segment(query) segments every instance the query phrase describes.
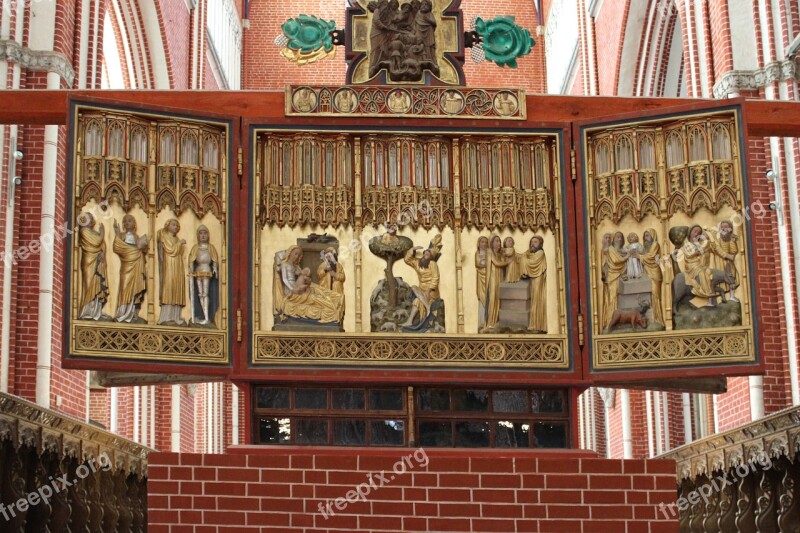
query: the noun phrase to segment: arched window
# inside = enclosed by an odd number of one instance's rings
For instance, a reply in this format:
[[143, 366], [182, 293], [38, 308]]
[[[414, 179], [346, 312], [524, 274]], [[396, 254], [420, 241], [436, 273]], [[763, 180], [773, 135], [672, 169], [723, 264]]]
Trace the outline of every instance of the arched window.
[[211, 135], [204, 135], [203, 150], [203, 166], [208, 169], [219, 170], [219, 147], [216, 138]]
[[534, 148], [534, 162], [535, 184], [535, 189], [543, 189], [547, 188], [549, 169], [546, 146], [543, 144], [537, 144]]
[[707, 150], [705, 133], [701, 127], [694, 127], [689, 130], [689, 146], [690, 160], [691, 162], [708, 160], [708, 155]]
[[634, 166], [633, 148], [631, 140], [629, 136], [625, 135], [620, 137], [616, 140], [615, 147], [615, 158], [616, 164], [615, 169], [616, 171], [625, 170], [632, 170]]
[[92, 121], [87, 124], [84, 139], [84, 156], [102, 156], [103, 134], [101, 124], [97, 121]]
[[645, 170], [652, 170], [656, 168], [655, 161], [655, 153], [654, 144], [652, 138], [648, 136], [642, 136], [639, 140], [639, 163], [638, 168]]
[[108, 133], [108, 146], [107, 157], [120, 158], [125, 158], [125, 136], [123, 126], [120, 122], [115, 122], [110, 125]]
[[199, 161], [198, 152], [198, 143], [196, 133], [189, 131], [183, 133], [181, 140], [181, 164], [197, 166]]
[[143, 127], [134, 127], [131, 132], [130, 149], [130, 159], [137, 162], [146, 163], [147, 161], [147, 135]]
[[595, 161], [596, 173], [599, 175], [610, 173], [612, 171], [611, 156], [610, 150], [607, 141], [602, 141], [595, 147]]
[[712, 152], [714, 160], [731, 160], [731, 144], [729, 131], [726, 125], [719, 124], [714, 129], [712, 135]]
[[666, 149], [667, 166], [672, 167], [680, 165], [684, 165], [686, 161], [682, 139], [679, 132], [674, 131], [668, 134], [666, 145], [667, 151]]
[[175, 136], [172, 131], [169, 130], [162, 132], [160, 146], [160, 155], [159, 162], [166, 164], [174, 164], [176, 161], [176, 145]]

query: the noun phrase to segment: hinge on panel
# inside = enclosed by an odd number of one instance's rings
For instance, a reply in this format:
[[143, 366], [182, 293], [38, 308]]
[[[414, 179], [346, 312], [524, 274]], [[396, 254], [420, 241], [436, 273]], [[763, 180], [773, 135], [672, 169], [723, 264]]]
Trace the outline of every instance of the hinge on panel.
[[238, 149], [237, 158], [237, 173], [240, 178], [243, 174], [243, 151], [241, 145]]
[[584, 320], [582, 314], [578, 314], [577, 316], [578, 338], [580, 347], [583, 347], [585, 343], [584, 332]]
[[237, 343], [242, 341], [242, 313], [240, 308], [238, 308], [236, 314], [237, 318], [236, 319], [237, 339]]
[[577, 179], [576, 162], [576, 156], [575, 151], [573, 148], [571, 151], [571, 174], [572, 180], [574, 183]]

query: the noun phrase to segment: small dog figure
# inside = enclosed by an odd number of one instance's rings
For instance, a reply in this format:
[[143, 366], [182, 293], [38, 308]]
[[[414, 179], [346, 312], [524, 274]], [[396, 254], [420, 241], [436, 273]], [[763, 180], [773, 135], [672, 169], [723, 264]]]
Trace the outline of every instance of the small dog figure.
[[646, 329], [648, 325], [648, 320], [645, 316], [650, 306], [648, 303], [642, 303], [638, 309], [618, 309], [614, 311], [610, 322], [607, 328], [608, 331], [611, 331], [617, 327], [629, 324], [635, 331], [637, 325], [643, 329]]

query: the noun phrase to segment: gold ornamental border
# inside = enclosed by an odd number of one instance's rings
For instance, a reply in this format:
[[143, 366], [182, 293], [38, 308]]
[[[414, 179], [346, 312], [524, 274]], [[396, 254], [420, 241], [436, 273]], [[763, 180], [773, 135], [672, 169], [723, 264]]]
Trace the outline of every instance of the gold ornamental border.
[[129, 324], [122, 325], [99, 323], [92, 321], [74, 321], [71, 325], [71, 346], [70, 357], [79, 357], [102, 358], [118, 360], [143, 360], [166, 363], [186, 363], [229, 364], [228, 331], [208, 329]]
[[525, 90], [517, 88], [507, 88], [392, 86], [351, 86], [287, 85], [285, 91], [285, 116], [379, 117], [463, 119], [526, 120], [527, 116]]
[[254, 347], [252, 363], [256, 365], [344, 365], [348, 366], [381, 365], [455, 367], [508, 367], [529, 370], [567, 370], [570, 366], [566, 336], [550, 336], [474, 335], [449, 336], [445, 335], [415, 335], [403, 336], [375, 333], [363, 334], [288, 334], [284, 332], [254, 333]]
[[695, 330], [682, 330], [622, 335], [620, 334], [595, 336], [593, 340], [593, 370], [644, 369], [651, 365], [660, 368], [666, 366], [694, 366], [714, 364], [745, 363], [755, 363], [755, 350], [752, 328], [747, 327]]

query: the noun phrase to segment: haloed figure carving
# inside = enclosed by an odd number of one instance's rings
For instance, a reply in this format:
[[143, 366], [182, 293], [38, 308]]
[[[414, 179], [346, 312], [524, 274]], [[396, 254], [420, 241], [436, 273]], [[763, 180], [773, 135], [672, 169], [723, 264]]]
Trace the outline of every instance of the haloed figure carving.
[[210, 242], [210, 234], [208, 228], [204, 225], [200, 225], [196, 231], [197, 244], [193, 246], [189, 254], [189, 273], [192, 278], [190, 299], [191, 303], [191, 322], [200, 325], [214, 325], [219, 298], [219, 257], [216, 249]]
[[182, 309], [186, 303], [186, 284], [184, 270], [184, 254], [186, 241], [178, 237], [180, 225], [177, 219], [169, 219], [163, 229], [158, 232], [158, 254], [160, 278], [161, 283], [159, 297], [161, 308], [158, 323], [172, 325], [186, 325], [181, 316]]
[[113, 245], [113, 249], [120, 259], [119, 289], [117, 303], [117, 311], [114, 318], [119, 322], [138, 323], [145, 322], [139, 316], [139, 312], [146, 290], [146, 255], [148, 247], [148, 235], [137, 236], [136, 231], [136, 220], [132, 215], [128, 214], [122, 218], [122, 229], [115, 220], [114, 225], [115, 237]]
[[106, 248], [104, 240], [104, 225], [99, 223], [98, 230], [93, 229], [96, 223], [94, 216], [89, 213], [83, 213], [77, 218], [80, 226], [78, 240], [81, 253], [80, 264], [82, 279], [82, 291], [79, 306], [80, 310], [78, 318], [89, 320], [106, 320], [112, 318], [103, 313], [103, 308], [108, 299], [109, 292], [106, 259]]

